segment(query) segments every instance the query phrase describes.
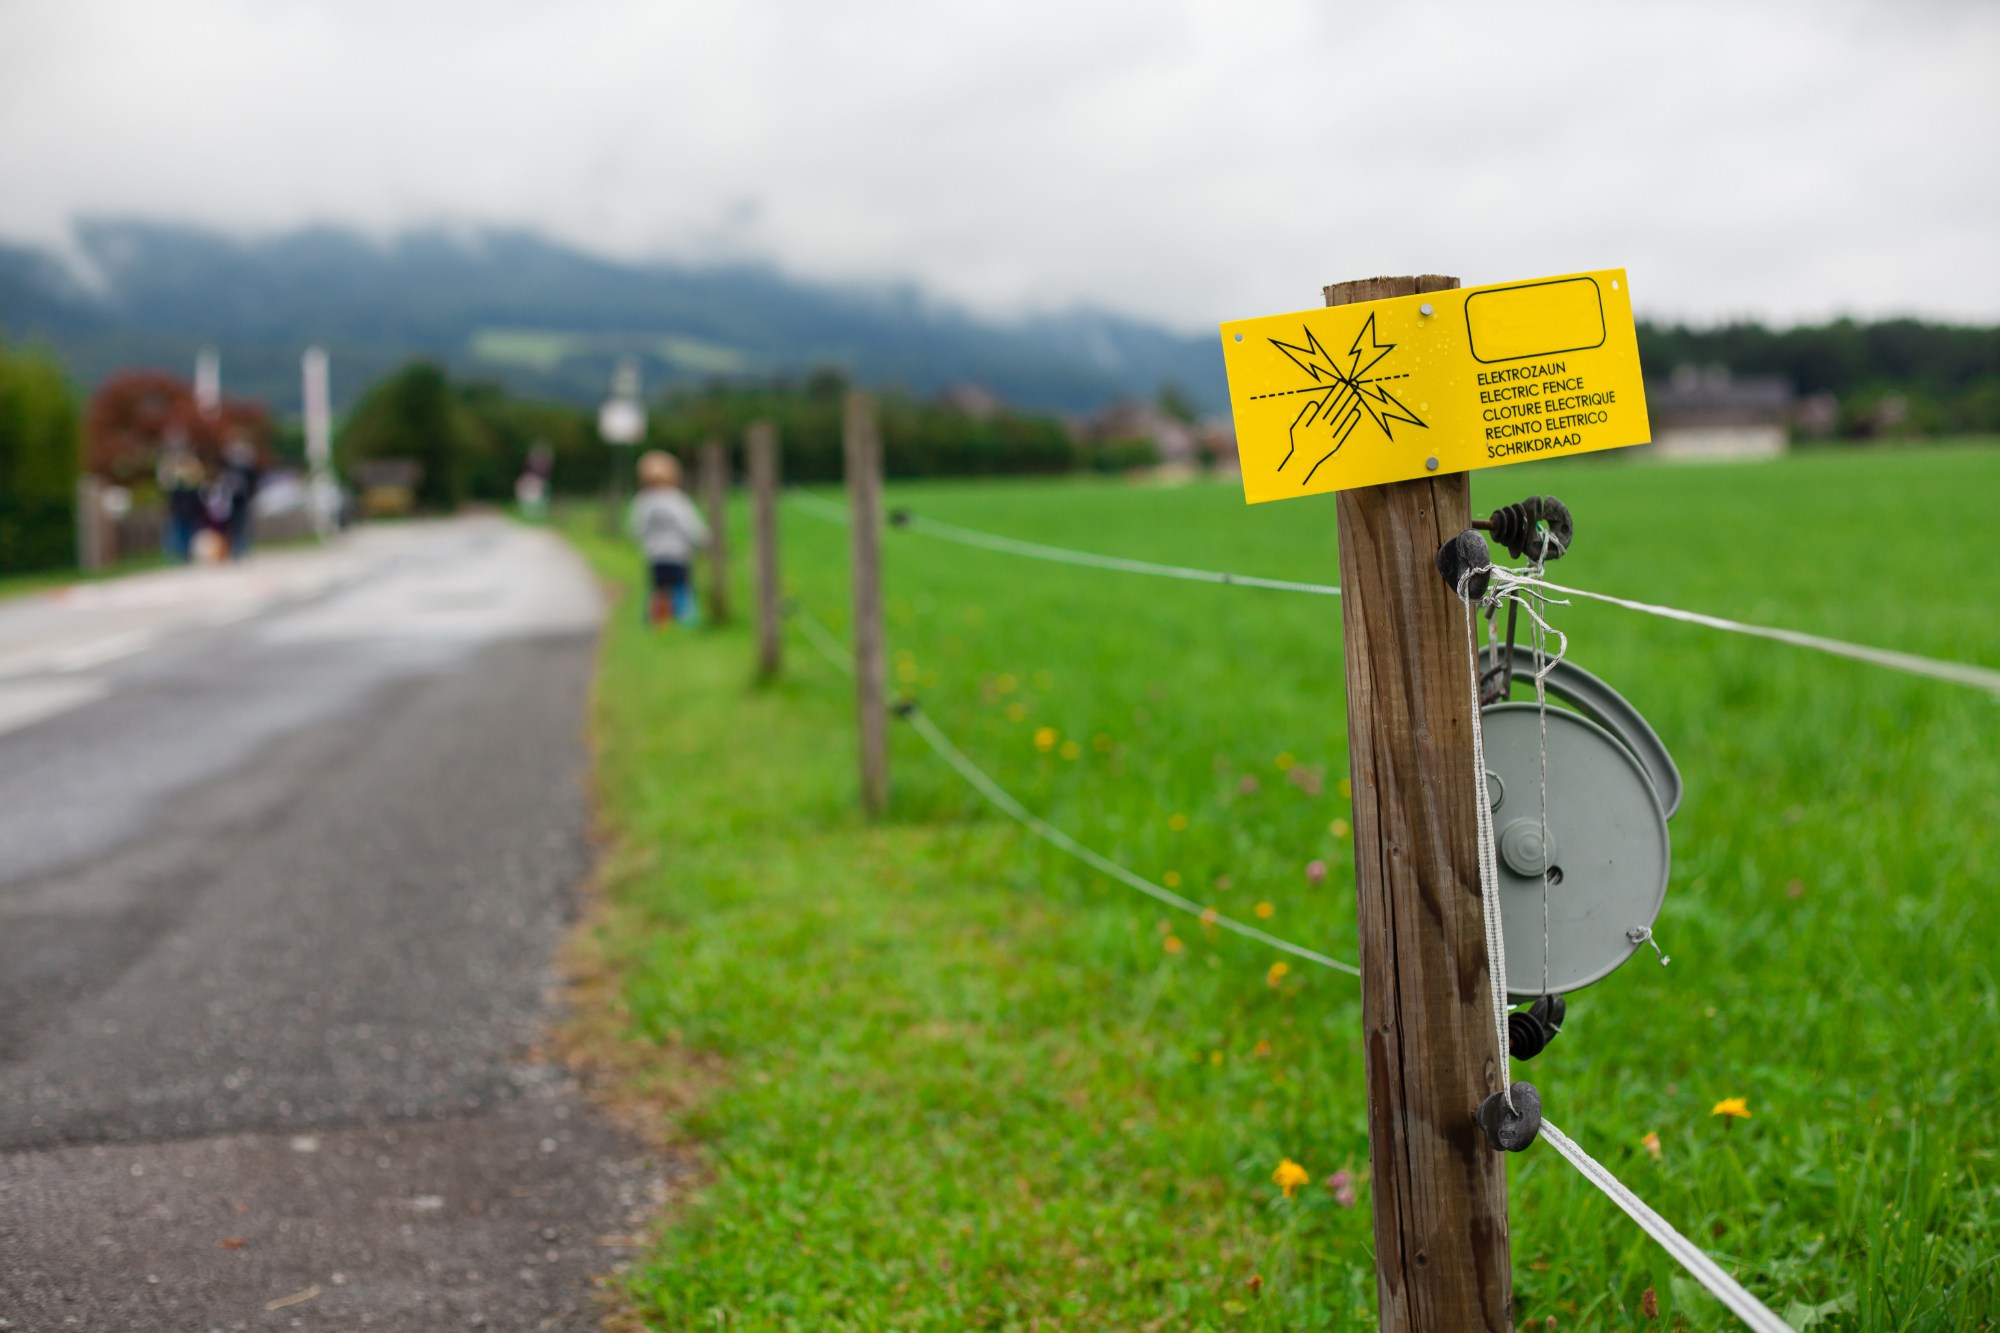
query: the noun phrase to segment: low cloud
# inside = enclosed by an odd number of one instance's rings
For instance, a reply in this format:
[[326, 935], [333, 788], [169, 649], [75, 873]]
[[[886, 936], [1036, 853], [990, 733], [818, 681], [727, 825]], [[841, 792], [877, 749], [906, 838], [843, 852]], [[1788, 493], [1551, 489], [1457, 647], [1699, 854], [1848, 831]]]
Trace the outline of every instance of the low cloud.
[[251, 234], [325, 220], [386, 232], [415, 225], [524, 226], [620, 257], [767, 260], [817, 278], [915, 281], [930, 293], [997, 315], [1092, 304], [1197, 329], [1218, 319], [1314, 305], [1323, 282], [1383, 272], [1446, 271], [1476, 282], [1622, 263], [1643, 310], [1672, 317], [1814, 318], [1842, 312], [2000, 319], [2000, 178], [1991, 168], [2000, 128], [2000, 9], [1974, 4], [1841, 5], [1115, 4], [1037, 0], [991, 5], [743, 3], [256, 3], [251, 0], [32, 0], [10, 6], [0, 88], [0, 234], [49, 244], [82, 215], [173, 217]]

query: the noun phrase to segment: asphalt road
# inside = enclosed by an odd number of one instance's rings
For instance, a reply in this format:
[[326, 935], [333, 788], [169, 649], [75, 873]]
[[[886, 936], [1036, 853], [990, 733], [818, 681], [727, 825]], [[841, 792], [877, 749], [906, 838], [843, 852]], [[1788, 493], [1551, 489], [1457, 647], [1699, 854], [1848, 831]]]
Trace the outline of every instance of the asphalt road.
[[551, 1013], [552, 960], [590, 859], [583, 723], [599, 604], [587, 571], [548, 535], [490, 519], [364, 532], [329, 551], [284, 552], [229, 570], [175, 570], [0, 606], [0, 1329], [591, 1329], [599, 1322], [590, 1279], [631, 1252], [621, 1245], [655, 1205], [667, 1171], [595, 1113], [558, 1069], [529, 1055]]

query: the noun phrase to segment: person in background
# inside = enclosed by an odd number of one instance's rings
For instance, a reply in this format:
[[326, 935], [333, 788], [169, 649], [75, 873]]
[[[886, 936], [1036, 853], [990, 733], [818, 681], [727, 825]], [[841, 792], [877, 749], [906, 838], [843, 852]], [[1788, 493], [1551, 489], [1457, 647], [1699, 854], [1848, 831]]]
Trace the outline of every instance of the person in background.
[[223, 466], [215, 484], [212, 507], [227, 544], [230, 558], [240, 560], [248, 554], [251, 543], [253, 503], [260, 481], [256, 446], [239, 436], [230, 440], [223, 450]]
[[515, 485], [515, 494], [521, 517], [538, 523], [547, 516], [551, 477], [554, 459], [553, 449], [547, 442], [537, 440], [529, 450], [524, 467]]
[[648, 451], [636, 461], [640, 489], [631, 502], [627, 517], [628, 530], [642, 548], [649, 569], [651, 591], [646, 608], [647, 625], [655, 628], [670, 619], [691, 623], [696, 615], [688, 576], [695, 551], [707, 545], [709, 532], [695, 506], [680, 488], [681, 472], [676, 458], [662, 451]]
[[162, 531], [164, 552], [170, 559], [185, 563], [191, 558], [194, 539], [203, 522], [204, 508], [201, 491], [205, 478], [200, 461], [182, 442], [170, 440], [161, 454], [157, 472], [159, 485], [166, 502], [166, 519]]

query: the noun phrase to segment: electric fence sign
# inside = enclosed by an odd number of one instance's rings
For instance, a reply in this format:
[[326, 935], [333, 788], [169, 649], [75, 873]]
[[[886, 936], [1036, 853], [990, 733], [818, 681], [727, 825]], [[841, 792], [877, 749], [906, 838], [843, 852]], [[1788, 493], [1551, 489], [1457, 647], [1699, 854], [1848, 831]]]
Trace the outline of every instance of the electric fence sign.
[[1510, 284], [1444, 291], [1224, 323], [1220, 327], [1247, 503], [1254, 503], [1644, 443], [1650, 432], [1628, 283], [1622, 268]]

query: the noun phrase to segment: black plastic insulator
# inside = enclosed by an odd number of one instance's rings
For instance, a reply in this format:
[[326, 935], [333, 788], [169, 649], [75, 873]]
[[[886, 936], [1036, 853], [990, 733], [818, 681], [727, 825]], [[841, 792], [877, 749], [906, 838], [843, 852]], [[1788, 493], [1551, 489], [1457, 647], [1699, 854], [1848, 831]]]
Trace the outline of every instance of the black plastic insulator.
[[912, 697], [904, 697], [896, 700], [891, 706], [893, 713], [900, 719], [906, 719], [918, 709], [919, 705], [918, 700]]
[[908, 528], [912, 516], [910, 509], [899, 507], [890, 510], [888, 517], [891, 525], [898, 528]]
[[[1438, 549], [1435, 563], [1447, 586], [1455, 593], [1474, 601], [1483, 596], [1490, 581], [1491, 555], [1483, 535], [1475, 529], [1468, 528]], [[1469, 571], [1471, 576], [1466, 587], [1459, 586]]]
[[1512, 1107], [1508, 1105], [1509, 1092], [1495, 1092], [1482, 1102], [1475, 1116], [1487, 1137], [1490, 1146], [1497, 1151], [1522, 1152], [1535, 1141], [1542, 1124], [1542, 1108], [1538, 1092], [1533, 1084], [1518, 1080], [1511, 1085]]
[[1508, 1015], [1509, 1054], [1513, 1059], [1528, 1060], [1539, 1054], [1547, 1044], [1549, 1035], [1543, 1027], [1526, 1012], [1517, 1010]]
[[[1511, 557], [1518, 559], [1525, 553], [1532, 559], [1541, 562], [1558, 559], [1570, 549], [1574, 535], [1573, 515], [1557, 497], [1531, 495], [1523, 501], [1496, 509], [1488, 519], [1493, 537], [1508, 549]], [[1539, 525], [1546, 523], [1546, 531]]]
[[1508, 1015], [1509, 1052], [1513, 1059], [1528, 1060], [1543, 1051], [1560, 1032], [1566, 1013], [1566, 1003], [1561, 995], [1543, 995], [1525, 1010], [1516, 1010]]

